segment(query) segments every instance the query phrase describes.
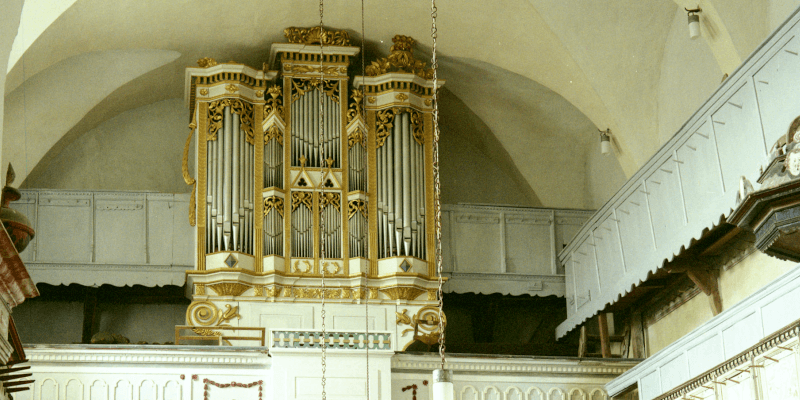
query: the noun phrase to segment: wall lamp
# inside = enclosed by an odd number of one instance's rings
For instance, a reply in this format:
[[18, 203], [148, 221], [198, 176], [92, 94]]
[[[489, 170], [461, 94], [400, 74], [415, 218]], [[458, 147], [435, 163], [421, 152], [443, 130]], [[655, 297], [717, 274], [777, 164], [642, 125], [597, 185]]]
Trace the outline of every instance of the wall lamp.
[[698, 13], [702, 12], [702, 10], [699, 6], [695, 9], [684, 9], [688, 12], [688, 17], [689, 33], [690, 39], [695, 39], [700, 36], [700, 32], [699, 17]]
[[609, 154], [611, 151], [611, 145], [610, 138], [611, 132], [609, 127], [605, 130], [598, 130], [600, 134], [601, 153], [605, 155]]

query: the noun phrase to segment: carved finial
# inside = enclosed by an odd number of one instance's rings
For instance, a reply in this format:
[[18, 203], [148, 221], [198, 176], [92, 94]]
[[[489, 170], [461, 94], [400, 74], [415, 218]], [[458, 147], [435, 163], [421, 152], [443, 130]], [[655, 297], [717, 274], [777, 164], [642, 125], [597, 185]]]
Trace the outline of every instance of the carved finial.
[[326, 160], [327, 164], [329, 169], [332, 168], [332, 165], [334, 161], [332, 158], [328, 157]]
[[9, 186], [14, 182], [15, 178], [15, 172], [11, 164], [9, 162], [8, 167], [6, 179], [5, 186]]
[[199, 67], [204, 68], [212, 67], [217, 65], [217, 63], [213, 58], [205, 57], [198, 60], [197, 63]]
[[373, 61], [366, 69], [366, 76], [376, 76], [392, 72], [406, 72], [413, 73], [425, 79], [433, 79], [433, 70], [426, 67], [425, 62], [414, 58], [412, 51], [415, 40], [409, 36], [399, 35], [395, 35], [392, 40], [394, 44], [390, 49], [391, 53], [388, 57]]
[[307, 157], [306, 159], [305, 155], [301, 155], [301, 158], [300, 156], [299, 160], [301, 164], [301, 167], [305, 167], [307, 161]]

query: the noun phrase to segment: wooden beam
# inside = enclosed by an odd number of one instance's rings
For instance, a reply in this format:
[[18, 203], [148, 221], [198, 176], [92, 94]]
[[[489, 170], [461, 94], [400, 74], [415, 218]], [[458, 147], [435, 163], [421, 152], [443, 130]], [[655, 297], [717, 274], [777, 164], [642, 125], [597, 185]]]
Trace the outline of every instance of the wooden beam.
[[690, 269], [686, 271], [687, 275], [695, 284], [702, 291], [710, 298], [711, 302], [712, 314], [716, 316], [722, 311], [722, 300], [719, 292], [717, 274], [713, 273], [712, 271], [699, 269]]
[[631, 342], [630, 347], [631, 349], [629, 353], [631, 358], [646, 358], [644, 334], [644, 326], [642, 322], [642, 316], [640, 312], [635, 312], [630, 317], [630, 326]]
[[581, 358], [585, 357], [588, 337], [587, 338], [586, 326], [584, 325], [585, 326], [581, 326], [578, 353], [578, 357]]
[[610, 345], [607, 317], [606, 313], [602, 312], [598, 314], [598, 320], [600, 335], [601, 353], [603, 358], [611, 358]]
[[82, 335], [82, 344], [90, 344], [94, 331], [96, 317], [97, 299], [97, 294], [98, 288], [91, 287], [87, 287], [84, 303], [83, 328]]

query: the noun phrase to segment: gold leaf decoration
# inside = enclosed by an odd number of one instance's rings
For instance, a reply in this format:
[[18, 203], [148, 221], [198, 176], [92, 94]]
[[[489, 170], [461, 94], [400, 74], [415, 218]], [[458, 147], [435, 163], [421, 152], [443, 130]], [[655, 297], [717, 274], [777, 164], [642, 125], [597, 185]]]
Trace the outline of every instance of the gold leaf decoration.
[[[306, 94], [307, 92], [320, 87], [320, 79], [313, 78], [311, 79], [292, 79], [292, 96], [291, 101], [293, 102]], [[322, 86], [323, 92], [331, 98], [334, 102], [339, 103], [339, 85], [338, 81], [332, 80], [325, 80]]]
[[356, 212], [360, 212], [365, 218], [368, 216], [368, 212], [367, 205], [365, 201], [360, 199], [356, 199], [348, 201], [348, 219], [352, 218]]
[[376, 121], [377, 125], [376, 132], [376, 142], [378, 148], [382, 147], [385, 143], [385, 141], [391, 134], [395, 115], [406, 112], [410, 114], [410, 120], [415, 141], [421, 145], [424, 143], [424, 130], [423, 121], [420, 113], [412, 108], [404, 107], [395, 107], [387, 109], [379, 110], [376, 114]]
[[301, 191], [297, 192], [292, 192], [292, 212], [301, 204], [305, 204], [308, 209], [311, 210], [313, 202], [312, 193], [310, 192]]
[[199, 94], [202, 96], [207, 96], [209, 94], [209, 90], [204, 88], [199, 90]]
[[347, 118], [348, 124], [357, 117], [363, 118], [362, 102], [363, 98], [363, 91], [356, 89], [352, 90], [351, 98], [352, 100], [349, 106], [347, 114]]
[[389, 56], [372, 62], [366, 69], [366, 76], [376, 76], [392, 72], [400, 72], [413, 73], [422, 78], [428, 80], [433, 79], [433, 70], [426, 67], [426, 63], [420, 60], [416, 60], [413, 55], [413, 47], [415, 43], [414, 39], [408, 36], [400, 35], [395, 35], [392, 40], [394, 44], [390, 50], [391, 52]]
[[227, 84], [225, 87], [226, 91], [230, 93], [234, 93], [238, 91], [238, 86], [234, 84]]
[[395, 96], [396, 99], [401, 101], [405, 101], [409, 99], [408, 95], [407, 95], [404, 93], [397, 93]]
[[209, 129], [205, 140], [214, 141], [217, 139], [217, 132], [222, 128], [224, 111], [225, 107], [230, 107], [232, 113], [240, 114], [240, 119], [241, 129], [246, 132], [246, 141], [251, 144], [254, 144], [254, 116], [253, 114], [254, 108], [252, 104], [236, 99], [227, 98], [211, 102], [208, 109], [208, 117]]
[[187, 325], [200, 326], [208, 326], [213, 325], [217, 322], [219, 315], [219, 309], [212, 303], [208, 301], [196, 301], [191, 303], [187, 309], [186, 318]]
[[322, 28], [318, 26], [310, 28], [289, 27], [284, 30], [284, 35], [290, 43], [309, 44], [317, 44], [341, 46], [346, 46], [350, 45], [350, 41], [349, 34], [343, 30], [336, 31]]
[[357, 128], [351, 132], [348, 136], [348, 148], [352, 148], [356, 144], [360, 144], [364, 147], [366, 147], [367, 138], [362, 129]]
[[265, 199], [264, 202], [265, 207], [264, 210], [264, 216], [268, 215], [273, 209], [277, 211], [281, 217], [283, 217], [284, 207], [284, 202], [282, 198], [278, 196], [272, 196]]
[[268, 116], [274, 112], [275, 113], [280, 116], [283, 116], [282, 95], [282, 91], [281, 87], [277, 85], [273, 85], [267, 90], [267, 94], [271, 97], [265, 101], [267, 102], [264, 107], [264, 117]]
[[391, 300], [412, 300], [416, 299], [420, 295], [426, 291], [416, 287], [390, 287], [392, 288], [381, 289], [380, 291], [388, 296]]
[[322, 195], [322, 206], [323, 208], [329, 205], [333, 205], [336, 209], [340, 211], [340, 194], [333, 192], [324, 192]]
[[206, 68], [215, 66], [218, 64], [213, 58], [205, 57], [206, 58], [202, 58], [197, 61], [198, 66], [202, 68]]
[[219, 283], [207, 286], [211, 289], [219, 296], [239, 296], [251, 287], [240, 283], [230, 282], [225, 283]]

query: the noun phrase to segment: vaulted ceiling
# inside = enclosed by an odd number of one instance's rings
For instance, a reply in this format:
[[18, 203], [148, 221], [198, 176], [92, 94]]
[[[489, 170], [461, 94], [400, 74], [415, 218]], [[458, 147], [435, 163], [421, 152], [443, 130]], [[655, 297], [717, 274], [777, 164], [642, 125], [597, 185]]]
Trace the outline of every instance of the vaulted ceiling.
[[[683, 0], [620, 0], [611, 2], [572, 0], [439, 1], [437, 48], [441, 57], [441, 75], [447, 79], [443, 122], [452, 132], [448, 142], [454, 158], [448, 166], [455, 175], [470, 154], [477, 154], [511, 185], [516, 197], [477, 197], [470, 200], [552, 207], [596, 208], [666, 140], [714, 90], [725, 72], [730, 73], [797, 5], [797, 0], [703, 0], [703, 40], [689, 41], [683, 8], [698, 6]], [[183, 70], [204, 56], [259, 67], [267, 60], [270, 44], [284, 41], [282, 30], [290, 26], [312, 26], [319, 23], [318, 3], [309, 1], [241, 0], [234, 2], [210, 2], [198, 0], [48, 0], [26, 0], [21, 16], [21, 26], [12, 51], [0, 39], [0, 53], [10, 56], [4, 91], [3, 163], [11, 161], [28, 186], [34, 186], [65, 164], [59, 157], [74, 156], [98, 127], [114, 118], [158, 102], [183, 97]], [[365, 1], [365, 29], [367, 61], [387, 54], [393, 34], [406, 34], [418, 40], [417, 51], [420, 59], [430, 58], [430, 4], [420, 0]], [[361, 44], [361, 3], [350, 0], [325, 0], [324, 25], [349, 31], [355, 45]], [[616, 147], [614, 156], [599, 157], [597, 128], [611, 128]], [[479, 191], [481, 184], [461, 175], [448, 183]], [[8, 10], [14, 10], [23, 0], [9, 0]], [[4, 22], [14, 24], [14, 15], [6, 16]], [[174, 134], [185, 138], [186, 130]]]

